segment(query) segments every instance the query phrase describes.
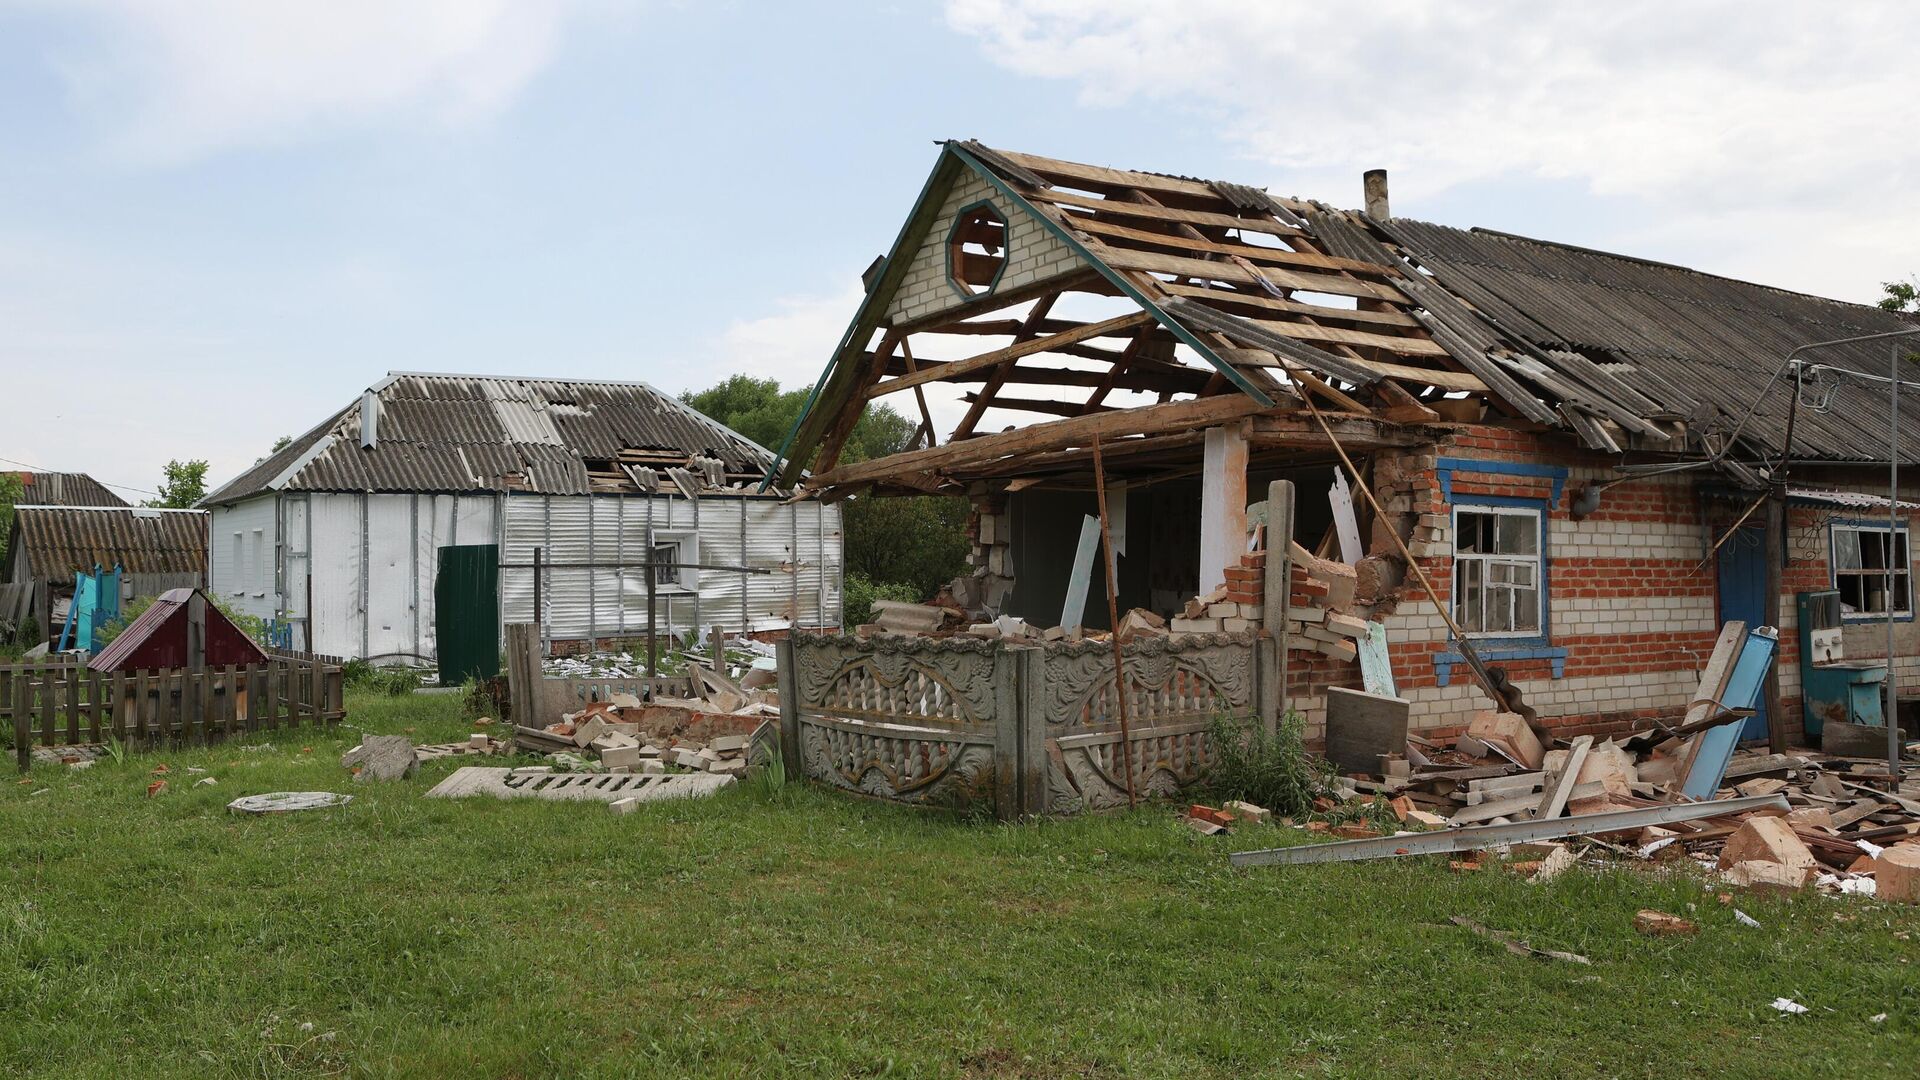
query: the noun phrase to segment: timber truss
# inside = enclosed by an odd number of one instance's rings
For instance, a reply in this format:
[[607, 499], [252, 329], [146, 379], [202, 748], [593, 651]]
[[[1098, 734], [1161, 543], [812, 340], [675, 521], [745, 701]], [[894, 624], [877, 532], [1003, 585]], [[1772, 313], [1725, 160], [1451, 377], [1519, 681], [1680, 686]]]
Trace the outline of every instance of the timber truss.
[[[1577, 353], [1545, 353], [1502, 333], [1437, 281], [1373, 218], [1234, 184], [1084, 165], [950, 141], [890, 255], [868, 272], [869, 292], [787, 449], [784, 482], [795, 483], [811, 460], [810, 487], [830, 498], [862, 491], [940, 491], [969, 480], [1081, 470], [1094, 437], [1123, 465], [1193, 459], [1204, 427], [1253, 418], [1254, 446], [1311, 445], [1305, 398], [1357, 446], [1399, 443], [1399, 426], [1488, 418], [1530, 429], [1565, 428], [1592, 450], [1677, 449], [1677, 428], [1658, 406]], [[878, 461], [841, 465], [840, 452], [867, 403], [891, 402], [922, 421], [914, 448]], [[925, 391], [940, 382], [964, 388], [965, 415], [940, 441]], [[988, 409], [1048, 418], [1023, 428], [987, 434], [977, 430]], [[1072, 308], [1104, 310], [1103, 317], [1066, 318]], [[984, 194], [961, 207], [968, 190]]]

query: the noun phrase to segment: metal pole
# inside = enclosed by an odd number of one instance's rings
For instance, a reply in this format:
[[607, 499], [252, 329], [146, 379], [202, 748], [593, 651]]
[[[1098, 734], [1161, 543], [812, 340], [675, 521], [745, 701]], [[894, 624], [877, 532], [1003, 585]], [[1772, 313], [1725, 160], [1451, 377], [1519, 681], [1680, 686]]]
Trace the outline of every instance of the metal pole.
[[646, 629], [647, 647], [647, 673], [649, 680], [657, 676], [656, 599], [655, 569], [653, 563], [653, 533], [649, 528], [645, 541], [646, 558], [643, 563], [647, 609]]
[[544, 551], [543, 547], [536, 546], [533, 550], [532, 574], [533, 578], [533, 619], [540, 629], [539, 635], [544, 653], [546, 642], [545, 620], [543, 608], [543, 588], [542, 584]]
[[[1886, 715], [1890, 790], [1899, 791], [1901, 780], [1897, 685], [1895, 669], [1895, 648], [1894, 555], [1899, 546], [1899, 511], [1898, 486], [1900, 447], [1899, 428], [1900, 361], [1901, 344], [1895, 341], [1890, 348], [1889, 388], [1891, 429], [1890, 438], [1889, 521], [1885, 562], [1886, 576]], [[1908, 580], [1908, 608], [1912, 608], [1910, 574]], [[1906, 551], [1904, 563], [1911, 568], [1911, 551]]]

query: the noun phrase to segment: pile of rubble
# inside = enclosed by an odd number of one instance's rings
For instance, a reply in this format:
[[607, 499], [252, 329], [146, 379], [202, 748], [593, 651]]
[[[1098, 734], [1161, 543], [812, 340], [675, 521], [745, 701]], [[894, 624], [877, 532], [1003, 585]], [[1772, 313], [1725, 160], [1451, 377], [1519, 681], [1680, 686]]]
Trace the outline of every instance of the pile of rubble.
[[[1520, 714], [1484, 711], [1448, 746], [1407, 734], [1403, 753], [1381, 754], [1379, 771], [1351, 770], [1335, 780], [1334, 798], [1348, 803], [1386, 800], [1407, 828], [1461, 829], [1536, 822], [1550, 826], [1555, 821], [1680, 805], [1697, 810], [1691, 819], [1591, 835], [1586, 840], [1614, 853], [1645, 859], [1694, 858], [1733, 885], [1796, 889], [1814, 885], [1827, 891], [1920, 902], [1920, 777], [1890, 785], [1886, 761], [1803, 753], [1733, 753], [1719, 776], [1706, 773], [1709, 795], [1690, 799], [1681, 788], [1696, 772], [1703, 729], [1690, 732], [1659, 725], [1641, 733], [1598, 741], [1584, 734], [1560, 746]], [[1744, 799], [1738, 812], [1713, 814], [1715, 801]]]
[[557, 763], [577, 768], [597, 767], [611, 773], [666, 773], [681, 769], [728, 775], [742, 774], [748, 767], [751, 745], [755, 739], [772, 740], [779, 714], [776, 692], [756, 684], [773, 681], [771, 674], [749, 665], [742, 683], [703, 666], [689, 665], [686, 678], [698, 697], [670, 697], [654, 694], [649, 701], [631, 693], [615, 693], [544, 726], [516, 725], [511, 744], [518, 751], [553, 755]]

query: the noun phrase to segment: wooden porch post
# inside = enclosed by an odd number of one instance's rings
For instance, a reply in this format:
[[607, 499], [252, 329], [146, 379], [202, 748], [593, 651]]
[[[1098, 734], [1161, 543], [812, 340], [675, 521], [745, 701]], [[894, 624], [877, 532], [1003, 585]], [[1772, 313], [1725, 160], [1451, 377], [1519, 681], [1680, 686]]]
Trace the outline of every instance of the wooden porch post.
[[1199, 576], [1198, 592], [1203, 595], [1225, 583], [1224, 569], [1237, 564], [1246, 543], [1246, 478], [1250, 423], [1241, 422], [1209, 428], [1205, 432], [1203, 460]]

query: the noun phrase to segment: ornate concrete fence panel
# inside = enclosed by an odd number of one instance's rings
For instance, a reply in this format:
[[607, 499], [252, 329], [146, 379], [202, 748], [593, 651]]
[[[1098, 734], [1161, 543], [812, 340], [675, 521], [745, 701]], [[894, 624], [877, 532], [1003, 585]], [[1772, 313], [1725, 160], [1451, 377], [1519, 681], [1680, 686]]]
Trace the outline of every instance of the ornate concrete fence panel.
[[[1252, 635], [1215, 634], [1141, 639], [1122, 648], [1134, 790], [1142, 796], [1170, 797], [1202, 776], [1212, 757], [1208, 731], [1214, 716], [1250, 717], [1258, 709], [1256, 647]], [[1056, 643], [1045, 647], [1038, 711], [1026, 718], [1044, 720], [1047, 748], [1046, 793], [1050, 813], [1119, 807], [1127, 803], [1126, 767], [1111, 646], [1105, 642]]]
[[845, 635], [794, 633], [782, 648], [783, 753], [789, 772], [858, 793], [894, 801], [960, 807], [983, 802], [996, 806], [1011, 793], [1002, 791], [996, 760], [999, 718], [1014, 713], [1015, 657], [992, 642], [975, 639], [939, 639], [886, 635], [863, 639]]
[[[886, 800], [957, 808], [988, 803], [1001, 818], [1110, 808], [1126, 804], [1127, 788], [1111, 646], [1094, 642], [1025, 646], [976, 639], [795, 633], [781, 648], [783, 754], [789, 775]], [[1212, 758], [1207, 730], [1214, 715], [1262, 715], [1262, 648], [1252, 634], [1143, 639], [1123, 649], [1135, 790], [1144, 796], [1169, 796], [1201, 776]]]

